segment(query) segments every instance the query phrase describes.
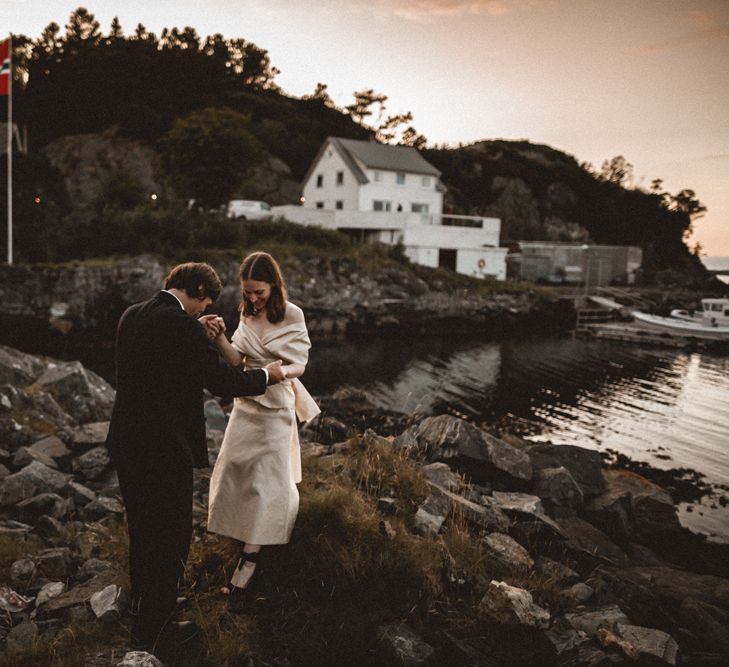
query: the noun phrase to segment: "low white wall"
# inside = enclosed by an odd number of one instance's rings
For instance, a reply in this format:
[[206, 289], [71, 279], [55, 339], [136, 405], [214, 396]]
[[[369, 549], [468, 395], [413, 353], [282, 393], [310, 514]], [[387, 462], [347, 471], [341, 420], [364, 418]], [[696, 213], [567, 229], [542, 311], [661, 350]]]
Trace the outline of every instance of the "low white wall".
[[404, 245], [429, 246], [446, 249], [474, 248], [482, 246], [499, 246], [499, 230], [490, 226], [486, 229], [465, 227], [445, 226], [434, 224], [407, 227], [404, 231]]

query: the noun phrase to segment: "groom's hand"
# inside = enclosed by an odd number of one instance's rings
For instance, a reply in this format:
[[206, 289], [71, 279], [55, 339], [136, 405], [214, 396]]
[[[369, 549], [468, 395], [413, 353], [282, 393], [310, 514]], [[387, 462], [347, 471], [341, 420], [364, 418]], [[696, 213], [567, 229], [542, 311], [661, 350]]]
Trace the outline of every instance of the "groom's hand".
[[279, 360], [265, 366], [265, 367], [268, 372], [268, 385], [276, 384], [286, 379], [282, 366], [282, 362], [283, 361]]

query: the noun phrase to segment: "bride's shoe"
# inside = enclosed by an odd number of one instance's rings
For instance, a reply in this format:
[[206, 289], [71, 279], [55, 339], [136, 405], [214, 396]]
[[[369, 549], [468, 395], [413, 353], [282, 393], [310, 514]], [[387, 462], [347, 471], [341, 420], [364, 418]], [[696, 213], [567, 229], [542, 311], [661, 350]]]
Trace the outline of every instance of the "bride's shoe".
[[[222, 594], [239, 597], [250, 583], [257, 566], [259, 552], [247, 553], [249, 552], [242, 552], [235, 569], [227, 586], [223, 586], [220, 590]], [[246, 567], [249, 562], [251, 565]]]

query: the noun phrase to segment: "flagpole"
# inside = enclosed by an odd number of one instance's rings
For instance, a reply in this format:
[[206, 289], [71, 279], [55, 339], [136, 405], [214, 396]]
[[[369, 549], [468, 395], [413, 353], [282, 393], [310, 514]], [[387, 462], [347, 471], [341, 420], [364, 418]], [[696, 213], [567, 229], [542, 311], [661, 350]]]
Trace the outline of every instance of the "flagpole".
[[7, 186], [8, 199], [7, 203], [8, 219], [7, 233], [8, 251], [8, 264], [13, 265], [13, 240], [12, 217], [12, 34], [9, 35], [9, 41], [8, 101], [7, 145], [7, 177], [8, 181]]

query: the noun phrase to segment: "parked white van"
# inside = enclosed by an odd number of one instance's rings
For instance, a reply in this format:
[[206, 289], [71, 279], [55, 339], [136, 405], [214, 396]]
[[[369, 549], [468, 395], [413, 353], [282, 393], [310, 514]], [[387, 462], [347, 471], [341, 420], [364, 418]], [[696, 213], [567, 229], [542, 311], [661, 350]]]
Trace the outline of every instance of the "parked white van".
[[270, 205], [263, 201], [245, 200], [235, 199], [228, 202], [226, 213], [228, 218], [232, 219], [251, 220], [258, 220], [271, 218], [272, 214]]

